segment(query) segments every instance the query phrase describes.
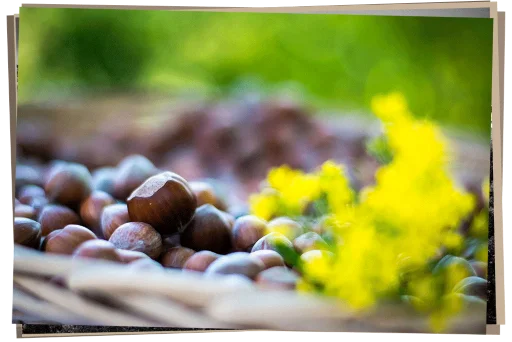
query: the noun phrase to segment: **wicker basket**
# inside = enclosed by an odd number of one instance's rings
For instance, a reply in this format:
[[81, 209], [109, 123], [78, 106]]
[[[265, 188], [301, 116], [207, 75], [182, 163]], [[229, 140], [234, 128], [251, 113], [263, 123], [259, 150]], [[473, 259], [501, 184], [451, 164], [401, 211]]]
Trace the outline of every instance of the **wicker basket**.
[[[68, 257], [47, 254], [15, 245], [14, 262], [13, 318], [16, 322], [77, 325], [189, 328], [244, 329], [323, 331], [398, 332], [430, 332], [427, 319], [414, 313], [404, 305], [382, 305], [370, 313], [359, 315], [335, 302], [324, 297], [300, 294], [293, 291], [264, 290], [256, 287], [248, 280], [235, 276], [206, 277], [198, 274], [169, 269], [160, 271], [148, 270], [134, 270], [121, 264], [97, 260], [74, 260]], [[447, 333], [485, 334], [486, 318], [486, 306], [472, 302], [463, 313], [453, 319]]]

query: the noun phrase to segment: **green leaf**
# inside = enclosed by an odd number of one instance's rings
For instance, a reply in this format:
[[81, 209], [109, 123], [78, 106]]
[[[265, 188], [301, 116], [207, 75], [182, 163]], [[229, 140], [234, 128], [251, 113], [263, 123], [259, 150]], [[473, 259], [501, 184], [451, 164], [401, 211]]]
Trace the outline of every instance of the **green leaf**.
[[369, 140], [366, 144], [366, 148], [368, 153], [375, 158], [376, 158], [379, 163], [383, 164], [387, 164], [392, 161], [393, 155], [388, 143], [387, 136], [382, 135]]

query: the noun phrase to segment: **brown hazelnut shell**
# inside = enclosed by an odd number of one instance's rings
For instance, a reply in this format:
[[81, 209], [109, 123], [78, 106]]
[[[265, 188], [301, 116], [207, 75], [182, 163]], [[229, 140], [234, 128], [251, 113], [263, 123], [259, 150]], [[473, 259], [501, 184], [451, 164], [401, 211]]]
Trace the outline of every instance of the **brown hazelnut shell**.
[[178, 232], [182, 232], [189, 223], [194, 215], [196, 204], [196, 198], [185, 179], [174, 173], [170, 172], [163, 172], [148, 179], [141, 185], [128, 197], [127, 201], [129, 216], [132, 221], [143, 222], [150, 224], [162, 235], [168, 235]]

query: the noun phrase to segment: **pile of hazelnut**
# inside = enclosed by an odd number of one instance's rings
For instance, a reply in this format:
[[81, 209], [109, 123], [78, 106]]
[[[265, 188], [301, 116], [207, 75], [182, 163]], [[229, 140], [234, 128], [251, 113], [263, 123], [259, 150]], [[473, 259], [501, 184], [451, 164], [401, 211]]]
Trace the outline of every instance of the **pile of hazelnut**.
[[[108, 174], [102, 171], [90, 173], [85, 166], [75, 163], [59, 161], [50, 164], [42, 175], [17, 173], [14, 230], [14, 243], [49, 253], [68, 255], [74, 258], [97, 258], [126, 264], [130, 267], [150, 269], [175, 268], [190, 272], [202, 272], [206, 275], [217, 274], [237, 274], [249, 278], [262, 286], [284, 289], [294, 289], [300, 273], [285, 262], [277, 247], [279, 243], [295, 250], [305, 258], [320, 252], [323, 239], [314, 232], [305, 232], [300, 224], [286, 217], [277, 218], [269, 222], [245, 213], [233, 213], [211, 185], [205, 182], [195, 181], [188, 182], [178, 174], [157, 168], [147, 159], [140, 155], [133, 155], [124, 159]], [[272, 231], [272, 226], [285, 226], [294, 238], [293, 242], [282, 234]]]

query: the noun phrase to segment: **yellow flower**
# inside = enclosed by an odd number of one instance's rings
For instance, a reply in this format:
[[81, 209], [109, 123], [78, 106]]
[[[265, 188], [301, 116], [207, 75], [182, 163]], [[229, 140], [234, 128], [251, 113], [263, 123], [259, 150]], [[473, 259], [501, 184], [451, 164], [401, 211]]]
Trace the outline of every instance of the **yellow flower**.
[[473, 219], [470, 229], [470, 234], [473, 236], [482, 238], [486, 238], [488, 236], [489, 220], [488, 222], [489, 215], [489, 211], [485, 208], [479, 212]]
[[267, 189], [259, 194], [254, 194], [250, 196], [248, 201], [251, 213], [265, 220], [268, 220], [275, 216], [279, 209], [279, 200], [278, 193]]
[[[308, 203], [325, 200], [328, 212], [324, 215], [324, 225], [335, 243], [332, 257], [312, 258], [303, 264], [304, 275], [297, 288], [302, 291], [315, 291], [320, 288], [326, 295], [337, 297], [355, 309], [363, 310], [390, 296], [399, 296], [404, 274], [414, 274], [406, 289], [422, 304], [420, 309], [430, 311], [432, 327], [436, 329], [444, 328], [447, 317], [457, 312], [457, 298], [445, 298], [461, 275], [457, 269], [448, 272], [445, 280], [429, 273], [421, 274], [428, 268], [428, 264], [443, 246], [456, 249], [462, 245], [462, 237], [455, 231], [461, 221], [474, 210], [475, 198], [457, 187], [448, 171], [450, 159], [448, 142], [434, 123], [424, 120], [415, 120], [409, 111], [404, 97], [399, 92], [375, 97], [372, 101], [372, 109], [384, 124], [385, 134], [392, 156], [391, 161], [377, 170], [374, 185], [364, 188], [357, 195], [351, 188], [344, 167], [332, 161], [327, 161], [315, 172], [308, 174], [283, 166], [270, 171], [267, 180], [271, 191], [251, 196], [251, 211], [256, 215], [268, 220], [271, 216], [300, 216]], [[483, 213], [477, 225], [485, 226]], [[478, 256], [483, 259], [485, 254], [482, 250]]]
[[475, 253], [475, 259], [486, 263], [488, 262], [488, 244], [486, 243], [482, 243], [478, 248]]
[[452, 249], [459, 249], [462, 245], [464, 241], [463, 242], [463, 238], [460, 234], [453, 232], [449, 232], [445, 234], [444, 245], [449, 248]]
[[407, 104], [405, 98], [401, 93], [396, 92], [388, 95], [379, 95], [374, 97], [371, 102], [371, 107], [374, 114], [378, 117], [384, 122], [392, 121], [398, 118], [403, 118], [404, 114], [408, 113]]
[[329, 160], [325, 162], [317, 173], [320, 190], [326, 194], [328, 205], [332, 212], [336, 212], [345, 208], [347, 204], [353, 201], [354, 193], [346, 176], [344, 167]]
[[487, 204], [489, 204], [490, 190], [490, 182], [489, 178], [487, 178], [483, 181], [482, 186], [482, 193], [484, 197]]
[[274, 189], [278, 191], [283, 191], [287, 189], [296, 177], [300, 175], [300, 172], [296, 170], [292, 170], [289, 166], [285, 165], [277, 168], [271, 169], [268, 175], [267, 180], [270, 186]]

